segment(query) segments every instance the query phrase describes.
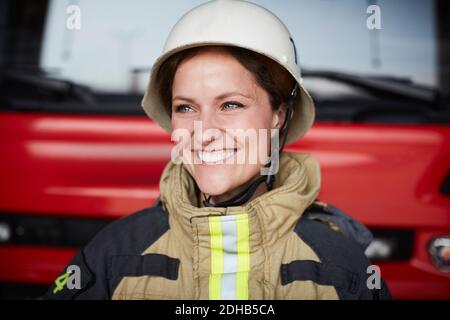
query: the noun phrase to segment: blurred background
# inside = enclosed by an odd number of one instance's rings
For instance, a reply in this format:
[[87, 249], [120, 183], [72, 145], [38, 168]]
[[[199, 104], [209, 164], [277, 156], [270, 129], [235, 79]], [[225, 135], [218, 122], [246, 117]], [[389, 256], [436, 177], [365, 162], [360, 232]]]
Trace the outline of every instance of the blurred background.
[[[79, 247], [87, 243], [100, 229], [113, 220], [151, 205], [158, 195], [159, 176], [170, 157], [171, 137], [145, 116], [140, 105], [153, 61], [160, 54], [166, 37], [174, 23], [188, 10], [203, 1], [181, 0], [154, 1], [136, 0], [118, 1], [96, 0], [0, 0], [0, 299], [31, 299], [43, 294]], [[313, 153], [320, 159], [322, 171], [322, 187], [319, 199], [340, 208], [368, 226], [375, 237], [365, 254], [380, 266], [395, 299], [450, 299], [450, 23], [450, 2], [442, 0], [392, 0], [386, 1], [340, 0], [253, 1], [276, 13], [288, 26], [295, 41], [306, 85], [317, 104], [317, 121], [306, 137], [288, 146], [287, 151]], [[366, 11], [371, 4], [378, 7], [379, 29], [368, 28], [368, 20], [375, 13]]]

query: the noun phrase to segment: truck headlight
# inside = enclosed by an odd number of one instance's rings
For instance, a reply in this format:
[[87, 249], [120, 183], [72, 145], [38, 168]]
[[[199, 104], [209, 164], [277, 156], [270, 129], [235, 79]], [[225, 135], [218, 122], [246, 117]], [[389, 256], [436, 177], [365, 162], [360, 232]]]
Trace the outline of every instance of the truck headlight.
[[9, 224], [2, 222], [0, 222], [0, 243], [4, 243], [8, 242], [11, 238], [11, 230]]
[[450, 271], [450, 236], [444, 236], [438, 237], [433, 239], [430, 243], [429, 248], [429, 254], [433, 262], [438, 269], [442, 271]]

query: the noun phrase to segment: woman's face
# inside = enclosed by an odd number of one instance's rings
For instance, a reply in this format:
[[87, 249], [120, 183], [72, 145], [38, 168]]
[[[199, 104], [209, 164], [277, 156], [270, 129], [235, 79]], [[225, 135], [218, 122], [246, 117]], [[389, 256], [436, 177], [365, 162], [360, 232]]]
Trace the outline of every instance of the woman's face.
[[200, 190], [205, 194], [215, 196], [227, 194], [260, 174], [261, 167], [266, 163], [270, 144], [271, 129], [280, 127], [284, 110], [274, 111], [271, 106], [268, 93], [259, 86], [251, 72], [246, 69], [231, 55], [222, 48], [205, 48], [196, 55], [183, 61], [175, 73], [172, 90], [172, 129], [182, 129], [189, 133], [190, 143], [184, 143], [180, 149], [180, 154], [186, 168], [195, 180]]

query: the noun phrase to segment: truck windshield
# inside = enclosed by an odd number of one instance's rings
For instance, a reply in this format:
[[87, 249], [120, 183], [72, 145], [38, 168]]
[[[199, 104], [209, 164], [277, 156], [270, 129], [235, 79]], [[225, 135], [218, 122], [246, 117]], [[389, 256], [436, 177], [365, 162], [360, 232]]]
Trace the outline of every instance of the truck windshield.
[[[288, 0], [280, 1], [259, 0], [255, 2], [272, 11], [284, 21], [292, 33], [301, 65], [304, 70], [305, 84], [317, 102], [319, 119], [338, 120], [342, 117], [348, 120], [361, 119], [361, 107], [366, 115], [367, 106], [390, 114], [418, 109], [419, 117], [423, 117], [423, 112], [447, 110], [447, 100], [438, 100], [448, 94], [449, 68], [444, 66], [442, 56], [448, 54], [448, 29], [442, 21], [449, 18], [440, 9], [445, 1], [401, 0], [350, 0], [346, 1], [316, 0]], [[30, 8], [42, 2], [41, 36], [28, 39], [29, 43], [17, 48], [15, 54], [19, 53], [22, 58], [9, 57], [14, 63], [3, 60], [3, 64], [17, 68], [24, 72], [24, 61], [30, 61], [26, 55], [34, 55], [39, 76], [63, 81], [78, 89], [76, 96], [84, 105], [92, 103], [93, 99], [87, 99], [87, 89], [101, 101], [106, 102], [101, 108], [91, 109], [96, 111], [121, 110], [113, 106], [117, 96], [129, 96], [138, 104], [147, 84], [152, 63], [160, 53], [170, 29], [183, 14], [204, 0], [173, 0], [160, 2], [141, 0], [113, 1], [103, 0], [36, 0], [28, 1]], [[4, 31], [0, 37], [7, 38], [9, 33]], [[423, 121], [432, 121], [428, 113]], [[7, 47], [7, 41], [3, 41], [3, 52]], [[10, 7], [14, 7], [14, 1], [7, 1]], [[140, 113], [139, 107], [134, 107], [135, 112]], [[412, 121], [418, 120], [415, 114]]]

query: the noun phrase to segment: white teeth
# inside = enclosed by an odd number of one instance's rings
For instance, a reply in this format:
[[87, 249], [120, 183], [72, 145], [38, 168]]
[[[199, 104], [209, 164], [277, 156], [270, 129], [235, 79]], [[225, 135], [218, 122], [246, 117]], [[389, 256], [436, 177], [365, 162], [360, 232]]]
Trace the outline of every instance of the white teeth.
[[234, 154], [234, 150], [222, 150], [220, 151], [215, 151], [211, 152], [203, 151], [204, 152], [198, 151], [197, 154], [198, 158], [203, 162], [212, 163], [221, 162]]

